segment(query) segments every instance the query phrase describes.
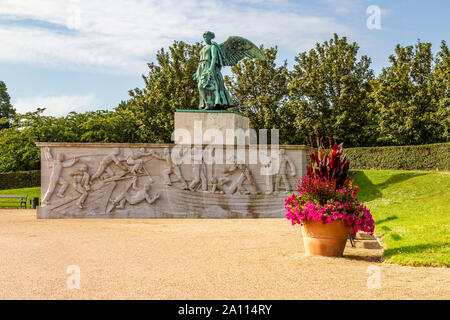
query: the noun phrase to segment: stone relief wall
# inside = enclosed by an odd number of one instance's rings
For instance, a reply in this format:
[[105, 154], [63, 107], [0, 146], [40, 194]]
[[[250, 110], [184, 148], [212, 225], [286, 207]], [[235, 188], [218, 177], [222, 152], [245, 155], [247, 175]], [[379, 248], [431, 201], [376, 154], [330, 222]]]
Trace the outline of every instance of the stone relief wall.
[[[36, 214], [40, 218], [228, 218], [284, 217], [284, 200], [288, 192], [292, 191], [298, 179], [306, 173], [306, 152], [304, 146], [282, 146], [267, 153], [258, 153], [258, 163], [248, 163], [250, 151], [248, 146], [241, 150], [230, 154], [219, 146], [176, 146], [172, 144], [90, 144], [68, 143], [37, 143], [41, 150], [41, 192], [42, 202]], [[244, 153], [247, 163], [237, 161]]]

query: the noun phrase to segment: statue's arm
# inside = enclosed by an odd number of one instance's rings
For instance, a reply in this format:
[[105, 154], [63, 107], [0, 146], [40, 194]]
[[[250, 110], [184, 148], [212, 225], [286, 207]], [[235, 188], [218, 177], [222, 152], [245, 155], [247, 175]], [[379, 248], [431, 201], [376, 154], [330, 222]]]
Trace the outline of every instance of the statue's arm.
[[112, 159], [115, 164], [125, 170], [129, 170], [128, 169], [125, 165], [122, 164], [120, 159], [118, 157], [114, 156], [113, 155]]
[[295, 176], [296, 172], [295, 164], [294, 163], [291, 159], [287, 158], [287, 162], [290, 169], [290, 172], [291, 176]]
[[156, 158], [157, 159], [162, 160], [166, 160], [166, 158], [162, 156], [157, 152], [155, 151], [151, 151], [152, 154], [150, 155]]
[[76, 157], [75, 157], [71, 160], [69, 160], [62, 163], [62, 167], [64, 168], [67, 168], [72, 166], [78, 162], [80, 160]]
[[49, 147], [47, 147], [46, 150], [47, 157], [49, 161], [53, 162], [54, 160], [52, 156], [51, 151]]
[[86, 190], [89, 190], [90, 188], [89, 183], [90, 185], [90, 177], [88, 173], [85, 173], [84, 176], [85, 179], [84, 186]]
[[116, 156], [112, 156], [112, 160], [116, 165], [120, 166], [122, 165], [120, 161]]
[[134, 177], [132, 183], [132, 185], [131, 185], [133, 189], [133, 190], [138, 191], [140, 190], [137, 185], [137, 177]]
[[194, 80], [198, 80], [198, 67], [195, 73], [194, 72], [193, 78]]
[[222, 173], [227, 174], [232, 172], [236, 170], [237, 169], [237, 165], [234, 164], [234, 165], [229, 166], [224, 168], [222, 171]]
[[150, 204], [154, 203], [159, 197], [159, 194], [157, 193], [152, 197], [150, 197], [147, 193], [146, 197], [146, 201]]
[[210, 51], [211, 49], [211, 61], [209, 69], [210, 72], [213, 72], [213, 70], [217, 61], [218, 49], [216, 45], [212, 45]]

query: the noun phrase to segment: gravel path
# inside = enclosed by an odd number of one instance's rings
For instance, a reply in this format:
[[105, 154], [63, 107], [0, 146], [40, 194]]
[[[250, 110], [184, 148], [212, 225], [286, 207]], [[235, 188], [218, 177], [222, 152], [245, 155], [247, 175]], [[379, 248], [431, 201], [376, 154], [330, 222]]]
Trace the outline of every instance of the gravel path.
[[[2, 209], [0, 213], [0, 299], [450, 299], [450, 268], [425, 268], [396, 266], [352, 258], [329, 258], [304, 256], [300, 230], [283, 219], [224, 220], [216, 219], [200, 220], [182, 219], [74, 220], [36, 220], [34, 210]], [[79, 265], [81, 273], [81, 288], [69, 290], [66, 285], [68, 265]], [[367, 289], [368, 266], [379, 266], [381, 274], [381, 289]], [[355, 256], [352, 248], [346, 248], [345, 255]]]

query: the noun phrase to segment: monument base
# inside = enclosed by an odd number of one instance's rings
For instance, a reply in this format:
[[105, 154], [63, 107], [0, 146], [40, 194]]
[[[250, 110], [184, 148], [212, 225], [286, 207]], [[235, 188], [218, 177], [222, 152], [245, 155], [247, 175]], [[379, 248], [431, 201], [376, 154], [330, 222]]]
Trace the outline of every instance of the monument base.
[[174, 141], [177, 144], [207, 144], [211, 143], [218, 144], [234, 144], [239, 143], [236, 139], [236, 135], [244, 134], [245, 140], [240, 143], [245, 144], [249, 143], [248, 135], [249, 125], [249, 118], [239, 112], [226, 110], [185, 110], [179, 109], [175, 112], [174, 121], [174, 126], [175, 130]]
[[[200, 162], [191, 161], [192, 150], [187, 146], [181, 148], [173, 144], [63, 143], [42, 143], [36, 143], [41, 149], [41, 205], [37, 210], [37, 218], [252, 218], [285, 217], [284, 201], [288, 192], [292, 192], [298, 179], [306, 173], [306, 148], [302, 146], [282, 146], [273, 150], [267, 145], [269, 154], [279, 155], [280, 170], [271, 174], [265, 174], [268, 165], [260, 162], [247, 164], [227, 161], [229, 154], [221, 151], [222, 146], [202, 146], [203, 157]], [[250, 146], [244, 146], [245, 158], [249, 158]], [[212, 162], [207, 160], [212, 153], [216, 158]], [[262, 152], [258, 152], [259, 158]]]

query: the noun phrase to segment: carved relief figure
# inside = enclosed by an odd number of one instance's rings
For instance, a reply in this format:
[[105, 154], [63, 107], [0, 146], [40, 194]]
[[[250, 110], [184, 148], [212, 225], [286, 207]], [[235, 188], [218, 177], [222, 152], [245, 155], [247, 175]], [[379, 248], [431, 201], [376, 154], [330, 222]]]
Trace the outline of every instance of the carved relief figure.
[[106, 173], [110, 176], [108, 177], [113, 177], [115, 174], [111, 167], [110, 168], [110, 164], [114, 163], [118, 166], [124, 171], [128, 171], [128, 168], [122, 164], [118, 158], [118, 156], [120, 153], [120, 149], [118, 148], [113, 148], [112, 152], [108, 155], [104, 157], [101, 161], [97, 170], [92, 177], [91, 180], [94, 180], [98, 178], [106, 171]]
[[[137, 178], [135, 177], [132, 182], [124, 192], [119, 195], [116, 199], [112, 199], [109, 201], [113, 202], [114, 206], [109, 208], [107, 213], [109, 213], [115, 208], [119, 209], [123, 209], [126, 203], [133, 205], [138, 204], [145, 200], [149, 204], [153, 203], [160, 197], [157, 192], [152, 198], [149, 194], [150, 188], [150, 184], [146, 183], [143, 188], [137, 188]], [[132, 187], [136, 192], [133, 196], [127, 191]]]
[[279, 163], [280, 161], [278, 173], [275, 176], [275, 190], [279, 192], [280, 185], [282, 180], [283, 182], [285, 191], [292, 191], [290, 183], [288, 178], [288, 174], [293, 177], [296, 173], [296, 169], [294, 164], [292, 160], [287, 156], [285, 150], [280, 148], [279, 152], [280, 156], [279, 157]]
[[203, 161], [203, 155], [201, 150], [199, 150], [200, 154], [202, 154], [201, 163], [195, 163], [198, 162], [195, 158], [195, 148], [192, 148], [191, 153], [191, 160], [193, 171], [193, 177], [194, 177], [189, 187], [190, 191], [195, 191], [198, 185], [201, 183], [201, 185], [202, 191], [206, 191], [208, 190], [208, 186], [206, 174], [206, 169], [205, 165]]
[[49, 186], [45, 195], [42, 201], [43, 205], [48, 205], [51, 197], [56, 187], [59, 183], [61, 186], [57, 194], [58, 197], [63, 198], [65, 191], [70, 184], [60, 176], [63, 168], [67, 168], [72, 166], [80, 160], [76, 157], [72, 160], [64, 161], [64, 154], [60, 153], [56, 154], [56, 159], [53, 158], [51, 151], [48, 146], [46, 150], [49, 164], [52, 169], [51, 173]]
[[183, 155], [183, 152], [179, 150], [174, 152], [174, 154], [171, 153], [169, 148], [165, 147], [162, 155], [156, 152], [152, 152], [152, 156], [160, 160], [166, 161], [168, 168], [163, 171], [164, 183], [170, 186], [172, 185], [172, 182], [170, 176], [173, 173], [182, 184], [184, 189], [188, 189], [187, 183], [183, 177], [180, 169], [178, 165], [172, 161], [172, 156], [180, 160]]
[[229, 178], [223, 178], [225, 177], [220, 178], [212, 177], [210, 181], [210, 182], [212, 186], [211, 191], [211, 193], [217, 193], [222, 194], [226, 193], [225, 187], [225, 183], [226, 184], [231, 181]]
[[70, 174], [73, 178], [73, 187], [77, 192], [81, 194], [81, 195], [77, 202], [78, 207], [82, 209], [85, 201], [88, 195], [88, 191], [90, 190], [90, 176], [88, 172], [88, 166], [84, 164], [79, 168], [81, 169], [71, 172]]
[[[237, 190], [242, 194], [259, 194], [260, 192], [258, 187], [255, 182], [254, 178], [249, 168], [244, 164], [239, 164], [235, 158], [234, 160], [234, 164], [227, 168], [227, 167], [223, 169], [223, 173], [228, 174], [237, 171], [241, 173], [237, 180], [231, 185], [228, 193], [234, 194]], [[246, 180], [249, 185], [249, 191], [243, 184]]]
[[269, 156], [267, 162], [264, 166], [266, 175], [265, 174], [266, 180], [266, 189], [265, 193], [268, 194], [272, 194], [274, 190], [273, 181], [273, 175], [271, 171], [272, 171], [273, 160], [272, 157]]
[[133, 167], [130, 170], [131, 173], [137, 175], [135, 174], [142, 173], [143, 167], [145, 171], [145, 169], [143, 166], [144, 161], [140, 158], [152, 155], [152, 151], [147, 152], [146, 153], [145, 148], [140, 148], [138, 152], [134, 153], [131, 153], [127, 158], [127, 164]]
[[208, 182], [214, 176], [214, 172], [215, 160], [214, 155], [215, 157], [216, 148], [210, 145], [208, 145], [204, 148], [203, 153], [203, 160], [205, 168], [205, 172], [207, 180]]

